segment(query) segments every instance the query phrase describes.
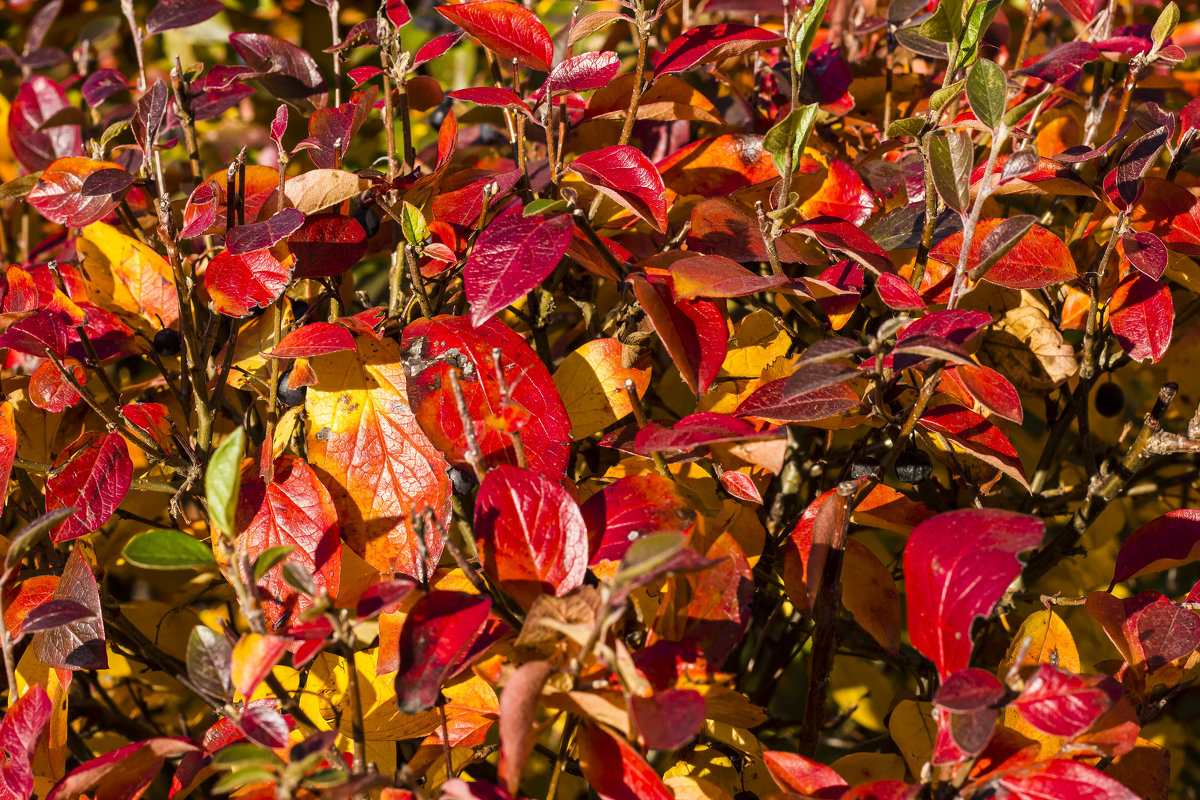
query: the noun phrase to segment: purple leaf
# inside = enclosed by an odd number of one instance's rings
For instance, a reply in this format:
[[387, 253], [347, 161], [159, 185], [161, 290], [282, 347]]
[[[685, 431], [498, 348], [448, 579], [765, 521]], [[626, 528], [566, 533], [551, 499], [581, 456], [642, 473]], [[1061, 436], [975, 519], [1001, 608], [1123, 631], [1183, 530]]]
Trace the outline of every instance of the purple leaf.
[[169, 30], [187, 27], [201, 23], [214, 16], [224, 8], [224, 4], [219, 0], [160, 0], [146, 18], [146, 30], [148, 35], [154, 35]]
[[129, 88], [128, 81], [120, 71], [110, 68], [101, 68], [91, 73], [84, 81], [81, 90], [86, 103], [90, 106], [95, 107], [114, 94]]
[[295, 208], [286, 208], [262, 222], [233, 227], [228, 231], [226, 239], [226, 249], [233, 255], [243, 255], [250, 252], [271, 247], [300, 229], [304, 222], [304, 214]]
[[1134, 268], [1155, 281], [1160, 280], [1168, 265], [1168, 252], [1166, 246], [1158, 236], [1148, 231], [1137, 232], [1127, 231], [1120, 237], [1126, 257]]
[[86, 197], [97, 197], [114, 195], [126, 190], [134, 181], [134, 176], [124, 169], [118, 168], [105, 168], [92, 173], [85, 179], [80, 190], [80, 194]]
[[80, 621], [93, 618], [95, 615], [92, 610], [70, 599], [52, 599], [41, 603], [29, 612], [22, 624], [21, 629], [22, 634], [32, 634], [50, 630], [61, 626]]

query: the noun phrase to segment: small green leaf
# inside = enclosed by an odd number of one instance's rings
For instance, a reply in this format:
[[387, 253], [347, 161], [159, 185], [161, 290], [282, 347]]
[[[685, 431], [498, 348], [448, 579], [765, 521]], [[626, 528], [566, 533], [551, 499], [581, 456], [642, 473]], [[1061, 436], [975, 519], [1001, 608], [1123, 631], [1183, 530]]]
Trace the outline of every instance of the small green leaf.
[[935, 188], [947, 206], [961, 215], [967, 211], [969, 199], [970, 175], [973, 153], [969, 136], [962, 132], [954, 132], [946, 135], [937, 135], [930, 137], [929, 148], [930, 167]]
[[345, 772], [335, 768], [329, 768], [314, 772], [306, 778], [306, 784], [320, 788], [327, 788], [336, 786], [344, 782], [347, 777]]
[[270, 768], [279, 766], [283, 763], [275, 753], [261, 746], [250, 744], [233, 744], [223, 748], [213, 755], [212, 759], [214, 767], [227, 769], [242, 767]]
[[419, 209], [407, 201], [404, 200], [402, 210], [402, 231], [406, 241], [411, 245], [418, 246], [422, 244], [428, 236], [428, 225], [423, 215]]
[[10, 570], [18, 564], [26, 552], [39, 540], [42, 535], [77, 511], [78, 507], [72, 506], [53, 510], [40, 516], [31, 522], [11, 539], [9, 547], [4, 560], [5, 571]]
[[101, 150], [107, 152], [108, 145], [112, 140], [126, 129], [130, 127], [130, 122], [127, 120], [112, 123], [104, 132], [100, 138], [99, 145]]
[[966, 94], [972, 110], [979, 121], [994, 131], [1002, 124], [1007, 100], [1007, 87], [1003, 69], [992, 61], [980, 60], [972, 68], [966, 81]]
[[1152, 29], [1151, 36], [1156, 50], [1162, 47], [1167, 38], [1172, 34], [1180, 19], [1180, 11], [1175, 2], [1170, 2], [1161, 12]]
[[942, 2], [935, 11], [917, 30], [919, 34], [935, 42], [950, 43], [957, 40], [962, 31], [962, 3], [957, 2]]
[[293, 588], [304, 595], [311, 598], [318, 593], [312, 576], [299, 563], [289, 562], [284, 564], [282, 569], [284, 580]]
[[939, 114], [947, 105], [960, 95], [965, 85], [965, 78], [943, 88], [939, 89], [932, 94], [929, 102], [930, 108], [935, 114]]
[[272, 771], [265, 769], [252, 768], [232, 772], [221, 779], [212, 789], [213, 793], [220, 794], [227, 794], [247, 785], [264, 781], [274, 781], [275, 775]]
[[763, 146], [771, 156], [777, 170], [781, 176], [787, 171], [787, 156], [790, 147], [792, 158], [791, 163], [793, 172], [798, 165], [802, 153], [815, 124], [820, 104], [814, 103], [793, 110], [785, 118], [770, 129], [764, 137]]
[[966, 67], [973, 63], [977, 57], [979, 45], [983, 35], [991, 24], [997, 13], [1001, 4], [1001, 0], [985, 0], [985, 2], [977, 2], [972, 8], [964, 33], [960, 47], [955, 69]]
[[796, 31], [793, 41], [795, 46], [795, 57], [801, 72], [813, 45], [817, 32], [829, 6], [829, 0], [815, 0], [798, 19]]
[[1004, 122], [1007, 127], [1013, 127], [1028, 114], [1051, 93], [1054, 87], [1051, 86], [1044, 89], [1036, 95], [1028, 98], [1007, 111], [1004, 116]]
[[267, 572], [286, 558], [294, 551], [295, 547], [291, 545], [280, 545], [267, 549], [259, 556], [254, 565], [254, 578], [255, 582], [261, 579]]
[[919, 138], [925, 127], [926, 123], [926, 119], [915, 117], [909, 117], [895, 120], [890, 124], [886, 133], [888, 138], [897, 138], [903, 136], [915, 138]]
[[41, 171], [19, 177], [0, 185], [0, 202], [15, 199], [26, 197], [38, 183], [41, 175]]
[[211, 548], [188, 534], [176, 530], [158, 529], [141, 533], [132, 538], [124, 549], [124, 557], [131, 563], [142, 568], [167, 570], [212, 567], [216, 564]]
[[627, 550], [618, 570], [612, 579], [614, 584], [620, 585], [659, 568], [682, 550], [685, 546], [682, 537], [675, 533], [662, 533], [644, 536], [636, 540]]
[[547, 198], [539, 198], [534, 200], [526, 206], [522, 215], [527, 217], [549, 213], [562, 213], [566, 211], [568, 207], [565, 200], [558, 200]]
[[205, 489], [209, 513], [213, 523], [223, 532], [231, 537], [236, 535], [235, 518], [240, 485], [241, 465], [244, 441], [244, 431], [239, 428], [219, 445], [210, 458], [205, 477]]

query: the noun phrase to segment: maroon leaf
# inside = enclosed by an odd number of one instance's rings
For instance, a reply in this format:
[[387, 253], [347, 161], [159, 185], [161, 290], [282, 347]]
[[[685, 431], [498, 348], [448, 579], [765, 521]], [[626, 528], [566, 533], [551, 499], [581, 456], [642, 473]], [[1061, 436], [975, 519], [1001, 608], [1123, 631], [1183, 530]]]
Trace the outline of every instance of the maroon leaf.
[[534, 13], [521, 5], [503, 0], [485, 0], [454, 5], [436, 6], [437, 12], [461, 28], [498, 56], [501, 63], [511, 63], [514, 59], [523, 66], [549, 72], [553, 59], [553, 44], [546, 29]]
[[630, 276], [636, 298], [649, 317], [653, 326], [689, 388], [698, 396], [706, 393], [716, 378], [728, 350], [728, 333], [723, 307], [705, 299], [675, 301], [671, 287], [658, 276], [650, 276], [654, 282], [639, 274]]
[[346, 328], [337, 324], [322, 322], [312, 322], [287, 334], [278, 345], [264, 354], [277, 358], [305, 358], [354, 349], [354, 335]]
[[250, 315], [253, 309], [266, 306], [275, 301], [283, 292], [291, 277], [288, 267], [276, 259], [269, 249], [263, 249], [236, 256], [227, 250], [220, 252], [209, 264], [204, 276], [205, 286], [217, 311], [228, 316], [243, 317]]
[[1118, 161], [1115, 184], [1120, 198], [1126, 206], [1132, 205], [1141, 195], [1144, 186], [1142, 180], [1153, 165], [1170, 137], [1170, 130], [1164, 125], [1145, 134], [1127, 147]]
[[1042, 664], [1013, 703], [1029, 723], [1047, 735], [1071, 738], [1084, 732], [1122, 697], [1121, 686], [1106, 676], [1083, 676], [1070, 673], [1049, 664]]
[[399, 668], [396, 680], [396, 688], [399, 710], [406, 714], [414, 714], [431, 707], [438, 701], [443, 683], [465, 665], [461, 663], [482, 631], [489, 615], [492, 602], [486, 596], [472, 595], [459, 592], [434, 590], [420, 599], [404, 621], [399, 640]]
[[782, 423], [806, 423], [839, 415], [858, 407], [861, 401], [856, 392], [844, 383], [838, 383], [801, 394], [789, 393], [786, 387], [791, 377], [772, 381], [761, 386], [742, 402], [735, 411], [735, 415], [756, 417]]
[[785, 41], [774, 33], [757, 27], [732, 23], [698, 26], [687, 31], [670, 43], [655, 66], [654, 75], [681, 72], [703, 63], [715, 62], [782, 45]]
[[78, 125], [58, 125], [43, 129], [43, 124], [61, 112], [72, 107], [63, 88], [54, 81], [39, 75], [34, 75], [22, 84], [13, 101], [8, 116], [8, 139], [14, 156], [30, 173], [42, 170], [57, 158], [81, 155], [81, 132]]
[[1167, 285], [1140, 273], [1131, 273], [1124, 278], [1114, 291], [1109, 306], [1109, 321], [1114, 335], [1124, 351], [1135, 361], [1159, 361], [1165, 354], [1172, 338], [1174, 309], [1171, 291]]
[[135, 114], [130, 124], [135, 138], [142, 150], [147, 164], [152, 159], [151, 151], [158, 138], [165, 118], [169, 97], [169, 91], [164, 80], [160, 77], [137, 102]]
[[239, 721], [239, 727], [248, 739], [264, 747], [276, 749], [287, 747], [289, 742], [287, 721], [272, 705], [264, 704], [249, 705], [245, 708]]
[[[1143, 661], [1147, 670], [1152, 671], [1190, 654], [1200, 646], [1200, 617], [1193, 611], [1179, 607], [1168, 599], [1156, 593], [1142, 593], [1146, 595], [1155, 595], [1154, 601], [1130, 614], [1123, 627], [1134, 645], [1135, 660]], [[1127, 608], [1130, 601], [1126, 600]]]
[[1063, 759], [1057, 759], [1021, 768], [993, 780], [1016, 800], [1046, 800], [1050, 798], [1073, 798], [1077, 800], [1138, 800], [1138, 795], [1113, 778], [1084, 763]]
[[333, 108], [320, 109], [312, 114], [308, 123], [309, 137], [300, 143], [297, 149], [307, 149], [315, 165], [320, 168], [339, 169], [343, 158], [353, 142], [354, 137], [373, 109], [378, 93], [376, 86], [368, 90], [360, 93], [356, 101]]
[[133, 178], [130, 174], [115, 163], [71, 156], [57, 159], [42, 172], [40, 179], [28, 195], [28, 202], [44, 217], [51, 222], [72, 227], [84, 227], [102, 219], [115, 209], [119, 201], [105, 192], [90, 195], [85, 192], [89, 181], [106, 173], [122, 175], [131, 183]]
[[588, 558], [588, 532], [578, 506], [562, 487], [534, 471], [510, 466], [499, 466], [489, 471], [482, 482], [475, 503], [475, 530], [481, 558], [485, 571], [519, 602], [528, 606], [538, 594], [547, 593], [561, 596], [581, 585], [586, 573]]
[[1125, 231], [1120, 240], [1126, 257], [1132, 266], [1148, 277], [1156, 281], [1160, 280], [1168, 265], [1168, 252], [1166, 246], [1158, 236], [1148, 231], [1131, 231]]
[[1023, 409], [1016, 389], [1009, 380], [999, 373], [987, 367], [973, 363], [958, 365], [952, 369], [974, 399], [990, 412], [1021, 425], [1023, 417]]
[[125, 169], [118, 166], [110, 168], [101, 168], [86, 177], [79, 192], [86, 197], [98, 197], [118, 194], [134, 183], [135, 177]]
[[235, 33], [230, 35], [230, 42], [238, 53], [257, 74], [254, 75], [270, 93], [280, 100], [295, 103], [302, 101], [317, 109], [325, 107], [328, 100], [326, 83], [313, 57], [301, 47], [271, 35], [259, 33]]
[[132, 464], [125, 441], [118, 433], [84, 432], [53, 463], [53, 473], [46, 481], [46, 511], [50, 511], [74, 505], [78, 510], [50, 531], [51, 540], [58, 543], [74, 539], [99, 529], [120, 504], [130, 487], [132, 479]]
[[288, 237], [288, 248], [295, 260], [295, 277], [331, 277], [345, 273], [366, 255], [369, 248], [366, 234], [360, 223], [353, 218], [335, 212], [314, 215], [307, 218], [299, 229]]
[[1168, 512], [1141, 527], [1128, 537], [1121, 546], [1116, 558], [1113, 583], [1121, 583], [1137, 576], [1159, 572], [1189, 563], [1200, 558], [1200, 509], [1180, 509]]
[[146, 33], [152, 35], [169, 30], [187, 27], [201, 23], [214, 16], [225, 8], [220, 0], [160, 0], [146, 18]]
[[285, 208], [264, 221], [250, 224], [231, 227], [227, 232], [226, 243], [227, 253], [236, 256], [241, 256], [257, 250], [263, 250], [270, 247], [299, 230], [304, 221], [304, 214], [295, 208]]
[[569, 246], [574, 225], [571, 216], [561, 215], [548, 218], [540, 216], [524, 216], [520, 204], [513, 204], [507, 208], [487, 226], [478, 238], [464, 266], [463, 279], [467, 298], [471, 305], [471, 323], [477, 327], [542, 283], [556, 268]]
[[32, 634], [49, 630], [73, 623], [90, 619], [95, 616], [92, 610], [76, 601], [65, 599], [50, 599], [40, 604], [30, 611], [23, 621], [21, 628], [22, 634]]
[[958, 713], [969, 713], [983, 710], [996, 705], [1004, 698], [1006, 691], [1005, 687], [993, 673], [978, 668], [965, 668], [957, 670], [944, 678], [933, 699], [934, 705]]
[[98, 584], [90, 568], [79, 549], [74, 549], [65, 566], [61, 578], [52, 595], [52, 600], [67, 600], [84, 607], [90, 613], [88, 617], [74, 620], [58, 627], [36, 634], [31, 644], [39, 661], [46, 666], [71, 670], [107, 669], [108, 662]]
[[974, 456], [1011, 477], [1027, 489], [1029, 488], [1018, 454], [1008, 438], [1002, 431], [982, 416], [969, 409], [950, 403], [927, 410], [918, 422], [925, 429], [942, 435]]
[[131, 798], [141, 796], [162, 767], [166, 758], [190, 752], [198, 751], [202, 748], [190, 739], [161, 737], [149, 739], [120, 747], [86, 762], [69, 773], [54, 786], [46, 800], [73, 800], [86, 792], [97, 798]]
[[89, 106], [96, 107], [112, 95], [129, 88], [128, 81], [120, 71], [112, 68], [101, 68], [90, 73], [84, 81], [81, 90], [85, 101]]
[[699, 733], [707, 716], [707, 708], [704, 699], [697, 691], [690, 689], [668, 689], [654, 693], [649, 697], [633, 696], [630, 702], [631, 717], [647, 749], [670, 751], [683, 747]]
[[791, 230], [816, 238], [818, 242], [827, 249], [842, 252], [876, 274], [894, 272], [894, 266], [884, 250], [865, 233], [850, 223], [837, 217], [825, 216], [818, 216], [805, 221]]
[[997, 509], [966, 509], [944, 513], [923, 522], [914, 529], [905, 548], [904, 565], [907, 594], [908, 631], [914, 646], [933, 661], [943, 677], [967, 666], [973, 645], [970, 630], [975, 617], [989, 614], [1010, 583], [1021, 571], [1015, 554], [1036, 546], [1042, 539], [1043, 523], [1035, 517]]
[[639, 150], [631, 146], [615, 145], [579, 156], [568, 167], [579, 174], [583, 180], [650, 224], [660, 232], [665, 231], [667, 224], [667, 203], [664, 197], [665, 189], [662, 178], [654, 164]]
[[709, 412], [702, 412], [688, 415], [669, 429], [655, 423], [649, 423], [638, 432], [635, 441], [637, 451], [646, 455], [658, 451], [683, 451], [713, 444], [772, 438], [780, 438], [782, 431], [758, 431], [753, 426], [734, 416]]
[[6, 714], [0, 721], [0, 751], [7, 755], [0, 762], [0, 796], [14, 800], [28, 800], [34, 790], [34, 780], [32, 761], [42, 731], [50, 719], [53, 709], [53, 704], [42, 685], [31, 684], [24, 694], [11, 703]]

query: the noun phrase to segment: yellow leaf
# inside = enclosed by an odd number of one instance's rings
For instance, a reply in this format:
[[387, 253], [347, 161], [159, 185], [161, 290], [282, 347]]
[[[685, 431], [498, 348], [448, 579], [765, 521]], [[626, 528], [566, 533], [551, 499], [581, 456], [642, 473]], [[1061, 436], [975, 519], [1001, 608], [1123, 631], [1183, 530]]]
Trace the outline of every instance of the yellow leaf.
[[751, 313], [738, 323], [728, 345], [728, 351], [718, 376], [722, 378], [741, 378], [746, 379], [758, 377], [769, 364], [786, 354], [792, 342], [791, 338], [781, 327], [776, 317], [765, 309], [760, 309]]
[[54, 784], [66, 775], [66, 767], [68, 724], [68, 695], [64, 677], [69, 684], [70, 672], [46, 667], [37, 659], [33, 647], [27, 647], [16, 667], [15, 674], [18, 694], [22, 694], [35, 684], [41, 685], [46, 691], [52, 703], [52, 713], [46, 728], [42, 731], [34, 756], [33, 765], [35, 792], [38, 797], [45, 797]]
[[869, 753], [864, 752], [849, 754], [838, 759], [829, 766], [852, 786], [873, 781], [889, 780], [904, 781], [907, 772], [905, 762], [901, 756], [891, 753]]
[[843, 713], [850, 713], [851, 719], [869, 730], [881, 732], [886, 730], [884, 722], [895, 695], [895, 688], [892, 682], [870, 662], [863, 659], [843, 656], [837, 659], [836, 669], [831, 674], [832, 699]]
[[171, 268], [157, 252], [106, 223], [98, 222], [83, 228], [77, 241], [82, 268], [86, 276], [89, 300], [98, 306], [118, 309], [140, 315], [155, 328], [175, 326], [179, 316], [178, 298]]
[[702, 778], [683, 775], [677, 775], [664, 779], [664, 783], [672, 792], [676, 800], [732, 800], [732, 796], [711, 781]]
[[624, 386], [627, 379], [633, 379], [639, 398], [645, 395], [650, 379], [650, 354], [647, 350], [631, 364], [626, 365], [626, 358], [633, 351], [614, 338], [591, 340], [566, 357], [553, 375], [553, 379], [569, 415], [572, 431], [572, 439], [576, 441], [586, 438], [630, 414], [633, 408]]
[[888, 731], [908, 766], [910, 773], [914, 775], [920, 775], [922, 769], [931, 757], [936, 736], [936, 726], [932, 716], [932, 703], [903, 700], [893, 710], [888, 721]]

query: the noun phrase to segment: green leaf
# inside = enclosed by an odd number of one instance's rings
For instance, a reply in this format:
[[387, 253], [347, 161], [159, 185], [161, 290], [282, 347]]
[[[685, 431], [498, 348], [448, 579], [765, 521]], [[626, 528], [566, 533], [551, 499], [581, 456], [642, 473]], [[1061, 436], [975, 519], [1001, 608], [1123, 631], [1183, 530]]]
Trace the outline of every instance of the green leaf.
[[177, 530], [158, 529], [141, 533], [132, 538], [124, 549], [124, 557], [131, 563], [142, 568], [166, 570], [214, 567], [216, 562], [210, 547], [187, 534]]
[[259, 556], [254, 565], [254, 578], [255, 582], [261, 579], [267, 572], [286, 558], [294, 551], [295, 547], [291, 545], [280, 545], [267, 549]]
[[272, 771], [265, 769], [252, 768], [233, 772], [220, 779], [211, 791], [216, 794], [227, 794], [249, 784], [265, 781], [274, 781], [275, 775]]
[[977, 2], [973, 7], [965, 29], [959, 51], [955, 70], [972, 64], [978, 56], [978, 48], [983, 35], [986, 31], [995, 17], [1001, 5], [1001, 0], [985, 0], [985, 2]]
[[958, 39], [962, 31], [962, 6], [960, 2], [944, 2], [939, 4], [933, 15], [918, 27], [919, 34], [935, 42], [950, 43]]
[[15, 199], [22, 198], [28, 195], [40, 180], [41, 171], [19, 177], [0, 185], [0, 202]]
[[235, 520], [240, 483], [242, 457], [244, 442], [244, 431], [239, 428], [218, 446], [210, 458], [205, 478], [205, 488], [209, 514], [212, 521], [220, 530], [231, 537], [236, 535]]
[[523, 212], [523, 216], [528, 217], [548, 213], [561, 213], [566, 211], [568, 207], [566, 201], [547, 198], [539, 198], [534, 200], [526, 206]]
[[231, 669], [232, 647], [223, 635], [203, 625], [196, 625], [189, 636], [186, 667], [189, 680], [201, 691], [216, 699], [225, 701], [232, 698], [233, 690]]
[[925, 127], [927, 121], [923, 118], [911, 117], [895, 120], [890, 124], [886, 133], [888, 138], [897, 138], [902, 136], [906, 136], [914, 138], [919, 138]]
[[1004, 124], [1009, 127], [1015, 126], [1018, 122], [1028, 114], [1040, 103], [1051, 94], [1054, 87], [1051, 86], [1044, 89], [1036, 95], [1026, 99], [1006, 112], [1004, 116]]
[[327, 788], [336, 786], [342, 783], [346, 780], [347, 776], [344, 771], [334, 768], [328, 768], [313, 773], [307, 777], [306, 784], [321, 788]]
[[214, 767], [221, 768], [253, 767], [264, 768], [277, 767], [283, 763], [275, 753], [261, 746], [250, 744], [233, 744], [223, 748], [213, 755], [212, 759]]
[[966, 94], [972, 110], [979, 121], [994, 131], [1002, 124], [1007, 101], [1007, 88], [1003, 68], [991, 61], [982, 59], [973, 66], [966, 81]]
[[965, 85], [965, 78], [943, 88], [937, 90], [931, 95], [929, 103], [931, 109], [935, 114], [939, 114], [946, 106], [960, 95]]
[[1161, 12], [1152, 29], [1151, 36], [1156, 50], [1162, 47], [1167, 38], [1172, 34], [1180, 19], [1180, 11], [1175, 2], [1170, 2]]
[[661, 533], [644, 536], [638, 539], [630, 546], [622, 560], [619, 569], [612, 579], [614, 584], [620, 585], [652, 571], [667, 563], [684, 548], [684, 541], [678, 533]]
[[787, 116], [768, 131], [763, 140], [763, 146], [771, 156], [775, 166], [780, 175], [787, 173], [787, 156], [790, 146], [792, 170], [796, 168], [815, 123], [819, 110], [819, 104], [815, 103], [792, 110]]
[[423, 215], [419, 209], [407, 201], [404, 200], [402, 210], [402, 231], [406, 241], [411, 245], [418, 246], [424, 242], [428, 235], [428, 225]]
[[804, 65], [811, 50], [817, 32], [829, 6], [829, 0], [815, 0], [805, 13], [799, 18], [794, 38], [795, 56], [798, 69], [802, 74]]
[[973, 159], [973, 153], [969, 135], [962, 132], [954, 132], [947, 135], [935, 135], [930, 138], [929, 150], [930, 166], [935, 187], [947, 206], [961, 215], [967, 211], [969, 201], [970, 175]]

